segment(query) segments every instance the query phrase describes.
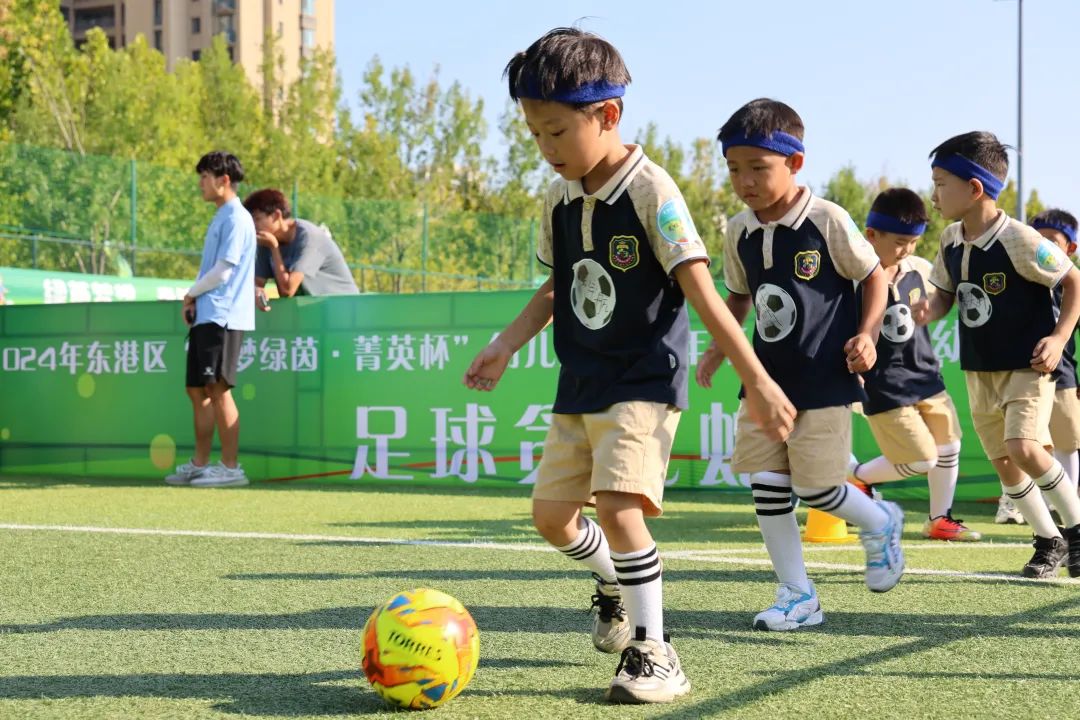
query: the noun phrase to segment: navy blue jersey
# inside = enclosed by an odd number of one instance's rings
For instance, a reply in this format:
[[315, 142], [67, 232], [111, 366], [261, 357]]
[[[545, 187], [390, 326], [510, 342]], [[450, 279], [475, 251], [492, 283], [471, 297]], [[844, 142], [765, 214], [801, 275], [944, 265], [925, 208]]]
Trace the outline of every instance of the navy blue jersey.
[[911, 405], [944, 391], [945, 385], [927, 327], [915, 325], [910, 305], [927, 296], [928, 277], [932, 267], [930, 262], [920, 257], [908, 257], [899, 263], [898, 273], [889, 289], [888, 302], [876, 348], [877, 358], [874, 367], [863, 375], [867, 397], [863, 407], [867, 416]]
[[854, 283], [864, 280], [878, 264], [878, 257], [845, 210], [830, 202], [813, 196], [808, 188], [802, 188], [797, 204], [779, 221], [762, 224], [750, 209], [738, 214], [729, 224], [724, 251], [725, 283], [731, 292], [752, 295], [755, 312], [754, 350], [771, 377], [778, 383], [798, 410], [838, 406], [866, 400], [856, 375], [848, 372], [844, 344], [857, 333], [859, 312]]
[[[1060, 362], [1053, 374], [1057, 389], [1077, 388], [1077, 372], [1075, 330], [1063, 349]], [[1063, 293], [1063, 287], [1059, 284], [1054, 287], [1053, 296], [1056, 309], [1059, 315]]]
[[1031, 356], [1036, 344], [1054, 330], [1057, 318], [1051, 290], [1072, 266], [1065, 254], [1053, 243], [1025, 224], [1015, 221], [999, 210], [999, 219], [981, 236], [971, 241], [963, 240], [962, 223], [953, 223], [942, 232], [940, 249], [931, 275], [931, 282], [940, 289], [956, 295], [960, 325], [960, 360], [962, 369], [970, 371], [1001, 371], [1030, 369]]
[[554, 413], [585, 413], [599, 411], [615, 403], [636, 400], [666, 403], [684, 409], [688, 406], [689, 326], [684, 295], [671, 273], [678, 264], [693, 259], [709, 260], [707, 252], [698, 235], [677, 186], [663, 169], [649, 161], [639, 146], [627, 146], [632, 152], [614, 176], [593, 195], [586, 195], [580, 182], [557, 179], [548, 189], [537, 258], [552, 269], [554, 281], [554, 345], [561, 364]]

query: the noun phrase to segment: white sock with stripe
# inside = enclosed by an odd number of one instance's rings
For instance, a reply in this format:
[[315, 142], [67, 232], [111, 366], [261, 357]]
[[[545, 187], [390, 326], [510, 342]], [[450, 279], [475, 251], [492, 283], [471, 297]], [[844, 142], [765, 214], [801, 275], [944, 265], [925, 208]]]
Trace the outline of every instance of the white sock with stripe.
[[931, 459], [918, 461], [910, 463], [894, 464], [882, 455], [864, 463], [858, 464], [852, 472], [853, 476], [864, 483], [870, 485], [914, 477], [925, 474], [934, 467], [935, 461]]
[[931, 519], [946, 515], [951, 508], [955, 493], [959, 470], [958, 465], [959, 452], [961, 446], [959, 442], [938, 446], [938, 457], [936, 465], [927, 473], [930, 499], [929, 510], [929, 515]]
[[756, 518], [771, 561], [779, 582], [799, 588], [802, 592], [810, 593], [810, 586], [804, 560], [800, 532], [791, 501], [791, 475], [768, 472], [759, 472], [751, 475], [751, 487], [755, 504]]
[[1065, 471], [1067, 477], [1075, 490], [1078, 486], [1078, 480], [1080, 480], [1080, 454], [1076, 450], [1068, 451], [1055, 449], [1053, 453], [1055, 459], [1061, 464]]
[[873, 532], [881, 532], [889, 522], [889, 516], [879, 504], [846, 482], [844, 484], [827, 489], [793, 486], [794, 491], [808, 506], [836, 516], [857, 526], [862, 530]]
[[1060, 536], [1058, 529], [1042, 497], [1040, 490], [1029, 477], [1025, 476], [1023, 480], [1019, 485], [1004, 488], [1006, 493], [1037, 536], [1050, 538]]
[[1033, 479], [1047, 500], [1052, 502], [1066, 527], [1070, 528], [1080, 524], [1080, 499], [1077, 495], [1076, 489], [1071, 483], [1062, 465], [1055, 459], [1050, 467], [1043, 475]]
[[607, 540], [600, 526], [589, 518], [583, 515], [579, 515], [578, 525], [579, 531], [577, 538], [567, 546], [556, 548], [562, 553], [570, 558], [581, 562], [600, 578], [603, 582], [616, 588], [616, 575]]
[[662, 582], [662, 565], [655, 543], [647, 548], [626, 553], [611, 552], [611, 557], [622, 594], [622, 598], [628, 621], [635, 633], [641, 628], [646, 638], [660, 642], [664, 641]]

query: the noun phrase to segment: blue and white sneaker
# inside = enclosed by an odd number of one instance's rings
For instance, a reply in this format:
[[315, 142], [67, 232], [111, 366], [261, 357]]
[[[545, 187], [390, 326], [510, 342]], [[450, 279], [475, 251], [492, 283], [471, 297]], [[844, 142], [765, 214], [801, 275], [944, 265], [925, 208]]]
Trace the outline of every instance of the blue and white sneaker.
[[754, 629], [766, 631], [789, 631], [804, 627], [821, 624], [824, 620], [815, 585], [811, 581], [809, 594], [796, 587], [785, 583], [778, 586], [776, 603], [755, 616], [753, 624]]
[[889, 519], [884, 528], [879, 532], [861, 531], [859, 536], [866, 552], [866, 566], [865, 581], [868, 588], [875, 592], [886, 592], [892, 589], [900, 580], [903, 574], [905, 561], [900, 541], [903, 530], [904, 515], [902, 509], [894, 502], [878, 501], [878, 505], [888, 514]]

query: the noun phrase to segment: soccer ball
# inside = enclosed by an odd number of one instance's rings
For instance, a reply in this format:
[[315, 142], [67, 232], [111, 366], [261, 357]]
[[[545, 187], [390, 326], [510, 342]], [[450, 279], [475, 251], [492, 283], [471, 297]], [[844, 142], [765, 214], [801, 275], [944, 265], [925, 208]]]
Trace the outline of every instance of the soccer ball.
[[797, 318], [797, 309], [793, 299], [785, 289], [773, 284], [765, 283], [760, 285], [755, 297], [756, 328], [759, 336], [766, 342], [776, 342], [787, 336], [794, 328]]
[[613, 315], [616, 302], [614, 283], [607, 271], [598, 263], [591, 259], [583, 259], [574, 264], [572, 268], [573, 279], [570, 289], [571, 306], [576, 316], [585, 327], [594, 330], [600, 329], [609, 323]]
[[992, 314], [992, 304], [988, 294], [980, 286], [966, 282], [961, 282], [957, 288], [957, 296], [960, 319], [967, 327], [974, 328], [982, 326], [989, 320]]
[[894, 343], [904, 343], [912, 338], [914, 331], [914, 322], [909, 305], [899, 303], [889, 307], [886, 311], [883, 318], [881, 332], [888, 340]]
[[363, 629], [363, 670], [376, 693], [388, 703], [400, 708], [417, 709], [433, 708], [447, 703], [464, 689], [475, 673], [479, 656], [479, 633], [473, 618], [458, 600], [437, 590], [416, 589], [395, 595], [373, 611]]

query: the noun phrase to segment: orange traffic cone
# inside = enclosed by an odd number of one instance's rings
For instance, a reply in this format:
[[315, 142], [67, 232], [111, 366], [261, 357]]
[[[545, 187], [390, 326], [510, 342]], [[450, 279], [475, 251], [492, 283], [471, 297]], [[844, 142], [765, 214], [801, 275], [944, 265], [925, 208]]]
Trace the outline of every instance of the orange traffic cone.
[[803, 537], [804, 541], [819, 543], [842, 543], [851, 542], [855, 539], [847, 530], [846, 521], [825, 512], [811, 508], [808, 512], [805, 531]]

